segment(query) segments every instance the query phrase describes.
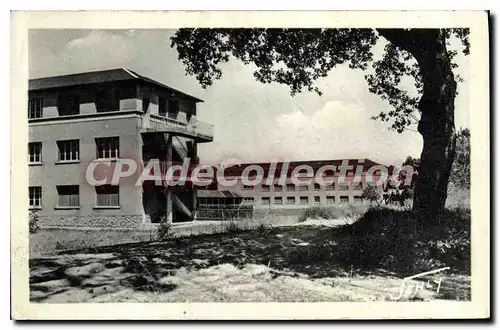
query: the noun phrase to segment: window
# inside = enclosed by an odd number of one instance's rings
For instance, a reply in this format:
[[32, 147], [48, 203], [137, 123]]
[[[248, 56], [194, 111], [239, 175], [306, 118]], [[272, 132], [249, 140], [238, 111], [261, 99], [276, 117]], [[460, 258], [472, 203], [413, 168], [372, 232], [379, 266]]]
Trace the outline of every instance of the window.
[[299, 187], [299, 191], [307, 191], [309, 187], [306, 185], [300, 185]]
[[96, 206], [101, 207], [115, 207], [119, 206], [119, 186], [107, 185], [103, 185], [101, 186], [96, 186], [95, 188], [97, 197], [96, 200]]
[[167, 113], [167, 107], [166, 103], [167, 103], [165, 98], [163, 97], [159, 97], [158, 102], [158, 112], [160, 116], [166, 117]]
[[147, 111], [148, 113], [148, 109], [150, 104], [150, 99], [147, 97], [143, 97], [142, 100], [142, 111], [146, 113]]
[[262, 189], [260, 189], [264, 192], [269, 192], [270, 190], [270, 186], [268, 185], [262, 185]]
[[343, 203], [348, 203], [349, 199], [348, 200], [348, 196], [340, 196], [340, 202]]
[[278, 185], [274, 185], [274, 191], [279, 192], [283, 191], [282, 190], [282, 186]]
[[320, 191], [320, 185], [316, 183], [314, 185], [314, 191]]
[[120, 107], [120, 101], [119, 90], [108, 87], [104, 87], [100, 90], [95, 93], [96, 101], [96, 108], [97, 112], [102, 112], [119, 111]]
[[119, 158], [119, 137], [109, 137], [105, 138], [95, 138], [97, 153], [97, 159], [108, 159]]
[[349, 185], [348, 182], [340, 182], [339, 185], [339, 190], [348, 190]]
[[352, 189], [355, 190], [362, 190], [363, 188], [362, 189], [362, 184], [363, 183], [359, 182], [354, 183], [353, 181], [352, 185]]
[[301, 196], [299, 200], [300, 202], [300, 204], [308, 204], [308, 197], [306, 196]]
[[286, 203], [289, 204], [295, 204], [295, 197], [290, 196], [286, 198]]
[[268, 197], [262, 197], [262, 204], [265, 205], [269, 205], [270, 203], [270, 198]]
[[333, 196], [327, 196], [326, 199], [327, 204], [334, 204], [335, 202], [335, 197]]
[[283, 204], [283, 201], [282, 197], [274, 197], [274, 204]]
[[57, 141], [58, 151], [59, 153], [58, 160], [62, 162], [67, 161], [78, 161], [79, 159], [79, 140], [74, 140]]
[[180, 105], [178, 100], [175, 100], [169, 99], [168, 104], [168, 117], [175, 119], [177, 118], [180, 109]]
[[76, 115], [80, 113], [80, 109], [79, 108], [80, 104], [79, 97], [78, 95], [68, 94], [58, 95], [57, 105], [59, 116], [61, 116]]
[[362, 201], [362, 200], [361, 196], [354, 196], [354, 202], [357, 203], [361, 203]]
[[287, 184], [286, 186], [286, 190], [289, 191], [295, 191], [295, 186], [292, 184]]
[[314, 196], [314, 204], [320, 204], [320, 196]]
[[34, 187], [29, 187], [29, 204], [30, 208], [38, 208], [42, 206], [42, 190], [40, 186], [32, 186]]
[[333, 191], [335, 188], [335, 184], [333, 183], [328, 185], [325, 187], [325, 190], [329, 191]]
[[253, 190], [253, 186], [249, 185], [243, 185], [243, 189], [246, 190]]
[[28, 105], [28, 119], [37, 118], [42, 118], [43, 116], [43, 99], [41, 98], [36, 98], [34, 99], [30, 99]]
[[248, 205], [253, 205], [254, 203], [254, 198], [252, 197], [247, 197], [243, 198], [243, 204]]
[[58, 198], [58, 207], [65, 207], [69, 208], [74, 207], [79, 207], [79, 186], [77, 185], [67, 185], [63, 186], [57, 186]]
[[41, 163], [42, 159], [41, 155], [42, 149], [42, 143], [40, 142], [32, 142], [34, 143], [29, 143], [28, 147], [29, 151], [28, 155], [29, 157], [29, 163]]

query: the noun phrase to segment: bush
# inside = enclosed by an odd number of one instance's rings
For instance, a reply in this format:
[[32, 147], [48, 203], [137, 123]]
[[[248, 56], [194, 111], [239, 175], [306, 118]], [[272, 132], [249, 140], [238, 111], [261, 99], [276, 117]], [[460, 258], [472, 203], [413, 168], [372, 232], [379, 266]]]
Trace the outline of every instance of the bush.
[[29, 232], [31, 233], [35, 233], [39, 230], [39, 226], [38, 224], [39, 220], [39, 216], [36, 210], [31, 210], [29, 216]]
[[172, 225], [168, 220], [166, 216], [162, 216], [160, 219], [160, 223], [157, 230], [157, 234], [158, 240], [164, 241], [169, 240], [173, 238], [173, 235], [171, 231], [171, 227]]
[[439, 221], [429, 224], [423, 223], [418, 215], [411, 211], [403, 211], [385, 208], [381, 209], [371, 209], [352, 225], [347, 225], [340, 229], [341, 233], [348, 236], [346, 243], [339, 253], [341, 259], [350, 264], [366, 267], [380, 268], [403, 273], [416, 273], [426, 271], [432, 268], [449, 266], [453, 271], [470, 272], [470, 211], [465, 209], [447, 210], [440, 216]]
[[318, 219], [329, 219], [335, 216], [333, 214], [333, 209], [321, 206], [314, 206], [306, 209], [299, 219], [299, 223], [305, 221], [309, 218]]
[[368, 185], [363, 191], [363, 193], [361, 197], [366, 200], [370, 201], [370, 205], [374, 203], [378, 206], [382, 199], [382, 195], [377, 188], [378, 187]]
[[242, 232], [243, 231], [247, 230], [247, 228], [245, 228], [244, 224], [240, 222], [236, 219], [232, 219], [225, 222], [224, 223], [224, 231], [225, 233], [234, 234], [238, 234]]
[[329, 207], [323, 206], [314, 206], [307, 208], [299, 218], [299, 222], [303, 222], [310, 218], [313, 219], [336, 219], [348, 217], [352, 217], [357, 216], [365, 212], [368, 207], [366, 204], [359, 204], [355, 205], [351, 204], [345, 204], [343, 205], [333, 206]]
[[465, 128], [466, 129], [461, 129], [457, 132], [456, 149], [454, 160], [450, 177], [450, 183], [452, 183], [456, 186], [463, 189], [470, 189], [470, 133], [469, 129]]

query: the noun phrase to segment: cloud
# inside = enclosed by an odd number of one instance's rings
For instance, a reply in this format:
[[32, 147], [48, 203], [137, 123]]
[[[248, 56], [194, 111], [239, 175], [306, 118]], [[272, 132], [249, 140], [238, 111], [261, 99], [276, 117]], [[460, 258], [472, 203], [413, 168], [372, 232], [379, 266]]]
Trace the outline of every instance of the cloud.
[[308, 116], [301, 110], [296, 110], [276, 117], [275, 129], [272, 135], [272, 151], [293, 159], [325, 159], [348, 158], [371, 158], [376, 161], [385, 162], [401, 159], [404, 155], [419, 155], [421, 147], [421, 140], [417, 133], [409, 132], [398, 134], [388, 130], [386, 125], [371, 119], [372, 111], [359, 102], [350, 102], [342, 100], [329, 100], [319, 109]]
[[127, 66], [128, 63], [138, 57], [138, 50], [132, 39], [136, 36], [134, 31], [129, 31], [124, 35], [102, 30], [92, 30], [86, 35], [82, 37], [70, 40], [63, 49], [61, 56], [66, 65], [77, 70], [88, 70], [89, 68], [96, 69], [118, 67]]

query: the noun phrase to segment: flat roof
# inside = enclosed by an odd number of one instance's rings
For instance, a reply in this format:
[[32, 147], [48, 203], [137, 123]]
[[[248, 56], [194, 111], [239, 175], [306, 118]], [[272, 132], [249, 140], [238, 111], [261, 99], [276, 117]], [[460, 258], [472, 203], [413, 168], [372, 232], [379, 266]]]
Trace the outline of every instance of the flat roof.
[[173, 93], [192, 100], [196, 102], [202, 102], [204, 101], [193, 96], [180, 91], [164, 84], [125, 68], [113, 69], [87, 72], [65, 75], [38, 78], [29, 80], [29, 91], [68, 87], [71, 86], [112, 82], [131, 80], [136, 80], [146, 82], [167, 90]]
[[[293, 161], [289, 162], [288, 167], [288, 175], [292, 172], [294, 168], [305, 165], [312, 167], [315, 172], [317, 170], [323, 166], [328, 165], [340, 166], [343, 161], [347, 161], [349, 166], [353, 166], [354, 170], [355, 170], [357, 166], [363, 166], [363, 172], [367, 171], [370, 167], [378, 165], [383, 165], [366, 158], [361, 161], [361, 159], [348, 159], [318, 160], [297, 161]], [[284, 162], [280, 161], [276, 163], [265, 162], [247, 163], [226, 167], [224, 172], [226, 176], [241, 176], [243, 172], [248, 166], [257, 165], [261, 167], [264, 171], [264, 177], [267, 177], [268, 173], [271, 169], [271, 165], [274, 164], [275, 166], [275, 175], [280, 175]]]

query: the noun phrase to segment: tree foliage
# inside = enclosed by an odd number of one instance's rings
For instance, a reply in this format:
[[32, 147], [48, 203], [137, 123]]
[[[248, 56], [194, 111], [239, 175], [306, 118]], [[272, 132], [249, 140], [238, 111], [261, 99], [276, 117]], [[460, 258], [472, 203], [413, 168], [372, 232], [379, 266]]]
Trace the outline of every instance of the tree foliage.
[[[222, 78], [221, 64], [229, 61], [233, 57], [255, 67], [254, 76], [261, 83], [275, 82], [289, 86], [292, 96], [304, 90], [313, 91], [321, 95], [322, 91], [314, 84], [317, 80], [326, 76], [337, 65], [347, 63], [351, 69], [367, 70], [371, 68], [373, 72], [366, 75], [369, 91], [388, 101], [390, 108], [372, 118], [391, 123], [390, 127], [398, 132], [402, 132], [420, 119], [418, 104], [423, 86], [418, 61], [393, 38], [394, 30], [374, 29], [268, 29], [264, 28], [244, 29], [208, 29], [186, 28], [178, 30], [171, 40], [171, 46], [177, 49], [179, 58], [184, 65], [187, 73], [195, 76], [203, 88], [212, 85], [213, 81]], [[449, 41], [452, 36], [459, 38], [464, 45], [463, 54], [469, 54], [468, 29], [446, 29], [446, 36]], [[387, 43], [382, 59], [374, 60], [373, 47], [381, 35], [393, 42]], [[412, 95], [400, 85], [404, 76], [412, 77], [418, 95]], [[422, 33], [426, 29], [399, 29], [402, 38]], [[448, 55], [452, 58], [457, 54], [456, 50], [449, 50]]]
[[418, 168], [418, 167], [420, 164], [420, 160], [419, 158], [415, 158], [411, 156], [407, 156], [407, 157], [403, 163], [402, 162], [402, 166], [410, 165], [411, 166], [414, 168]]
[[29, 214], [29, 233], [34, 233], [38, 232], [39, 228], [39, 216], [37, 210], [31, 210]]
[[361, 197], [366, 200], [370, 201], [370, 205], [371, 204], [375, 203], [377, 205], [379, 204], [382, 198], [382, 194], [380, 192], [376, 187], [369, 185], [363, 189], [362, 197], [361, 195]]
[[[289, 86], [292, 95], [305, 90], [321, 93], [315, 82], [340, 64], [348, 64], [350, 68], [365, 71], [369, 90], [388, 102], [389, 107], [373, 118], [387, 122], [393, 130], [401, 133], [415, 123], [425, 143], [421, 155], [419, 179], [415, 186], [413, 209], [421, 213], [425, 221], [434, 221], [444, 209], [447, 196], [447, 190], [455, 152], [456, 139], [454, 118], [457, 83], [460, 79], [452, 70], [457, 66], [453, 59], [459, 51], [449, 45], [453, 36], [462, 42], [464, 54], [469, 54], [468, 29], [389, 29], [181, 29], [172, 38], [172, 46], [177, 48], [179, 58], [185, 66], [187, 73], [195, 76], [204, 88], [223, 76], [219, 65], [234, 57], [255, 68], [254, 75], [257, 80], [263, 83], [275, 82]], [[380, 59], [374, 58], [373, 49], [381, 36], [388, 42]], [[412, 80], [417, 93], [411, 93], [402, 81]]]

